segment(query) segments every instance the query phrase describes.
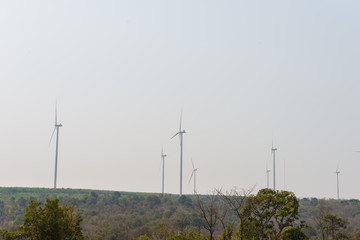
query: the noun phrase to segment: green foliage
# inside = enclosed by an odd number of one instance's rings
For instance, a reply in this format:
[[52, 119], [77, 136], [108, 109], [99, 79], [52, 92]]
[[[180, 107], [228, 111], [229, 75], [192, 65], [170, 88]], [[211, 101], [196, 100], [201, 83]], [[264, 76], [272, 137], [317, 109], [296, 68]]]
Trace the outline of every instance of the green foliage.
[[147, 234], [142, 235], [136, 238], [133, 239], [136, 240], [148, 240], [159, 239], [182, 240], [208, 240], [206, 237], [199, 232], [197, 231], [190, 231], [186, 234], [182, 232], [176, 233], [175, 233], [171, 235], [164, 235], [160, 237], [158, 236], [151, 236]]
[[[12, 188], [0, 188], [0, 229], [8, 229], [2, 231], [5, 239], [15, 239], [20, 237], [17, 226], [24, 224], [25, 206], [32, 200], [36, 202], [45, 202], [47, 198], [57, 198], [64, 206], [72, 205], [76, 208], [84, 219], [81, 224], [82, 230], [87, 239], [109, 240], [120, 239], [133, 239], [146, 234], [153, 239], [169, 239], [176, 234], [177, 237], [186, 236], [192, 231], [208, 235], [208, 231], [204, 227], [204, 219], [200, 216], [195, 196], [187, 195], [180, 198], [176, 195], [164, 194], [135, 193], [104, 191], [69, 189]], [[339, 201], [310, 198], [300, 200], [300, 205], [298, 209], [298, 219], [290, 224], [296, 227], [302, 225], [299, 221], [304, 220], [312, 227], [302, 229], [312, 239], [321, 239], [321, 231], [319, 227], [313, 220], [314, 212], [322, 206], [326, 206], [331, 209], [330, 213], [347, 220], [347, 227], [339, 230], [339, 233], [333, 237], [337, 239], [348, 236], [354, 239], [360, 239], [360, 234], [356, 235], [360, 230], [360, 202], [356, 200], [345, 200]], [[235, 203], [244, 199], [248, 202], [246, 207], [242, 204], [237, 204], [232, 207], [220, 205], [220, 210], [228, 209], [226, 217], [217, 223], [214, 233], [214, 237], [225, 240], [234, 239], [239, 231], [240, 222], [237, 212], [233, 210], [237, 207], [244, 220], [242, 228], [247, 234], [243, 239], [259, 239], [262, 234], [274, 240], [279, 230], [274, 218], [269, 221], [264, 234], [257, 230], [259, 225], [251, 219], [258, 215], [251, 213], [255, 208], [248, 208], [262, 205], [259, 203], [266, 203], [265, 199], [261, 201], [254, 196], [243, 197], [243, 191], [239, 195], [228, 195]], [[258, 192], [264, 195], [269, 194], [269, 198], [279, 203], [273, 193], [262, 190]], [[289, 205], [283, 209], [282, 213], [293, 210], [297, 205]], [[330, 232], [325, 234], [325, 238], [332, 238]], [[268, 213], [273, 210], [264, 208]], [[294, 196], [289, 195], [285, 200]], [[281, 217], [280, 210], [277, 218]], [[285, 227], [283, 232], [290, 228]], [[44, 209], [44, 204], [39, 206]], [[218, 203], [223, 203], [217, 199]]]
[[20, 208], [24, 208], [28, 202], [24, 197], [19, 197], [21, 198], [17, 199], [16, 203], [18, 204]]
[[225, 230], [222, 231], [221, 235], [220, 235], [216, 238], [219, 240], [231, 240], [233, 235], [233, 226], [230, 224], [228, 224], [225, 229]]
[[29, 240], [82, 240], [84, 237], [81, 231], [80, 223], [82, 220], [81, 216], [75, 211], [72, 206], [64, 206], [60, 204], [58, 199], [47, 199], [44, 208], [41, 202], [30, 201], [29, 205], [26, 208], [23, 225], [18, 226], [18, 232], [11, 232], [4, 230], [1, 232], [5, 239], [16, 239], [25, 238]]
[[260, 238], [266, 238], [269, 234], [273, 235], [276, 239], [280, 237], [281, 233], [285, 228], [293, 226], [293, 225], [298, 218], [298, 214], [299, 202], [294, 194], [294, 193], [286, 191], [275, 191], [271, 189], [262, 189], [255, 195], [249, 196], [241, 213], [249, 215], [248, 221], [244, 225], [244, 233], [247, 238], [251, 236], [256, 236]]
[[182, 205], [189, 207], [192, 207], [193, 205], [192, 200], [188, 197], [187, 197], [184, 195], [182, 195], [179, 199], [179, 203]]
[[307, 240], [309, 239], [301, 228], [297, 227], [289, 227], [282, 232], [280, 240]]
[[327, 215], [322, 216], [322, 218], [325, 224], [324, 227], [324, 231], [327, 235], [331, 236], [332, 239], [345, 239], [347, 238], [346, 234], [342, 231], [346, 228], [346, 220], [345, 222], [342, 218], [337, 216], [333, 214], [325, 214]]
[[171, 240], [209, 240], [206, 237], [197, 231], [190, 231], [186, 234], [180, 233], [172, 235], [171, 237]]
[[146, 234], [144, 235], [142, 235], [134, 239], [137, 240], [151, 240], [151, 238]]
[[259, 229], [258, 223], [257, 223], [254, 221], [246, 221], [241, 225], [239, 225], [239, 227], [237, 231], [235, 233], [238, 239], [240, 239], [240, 236], [241, 232], [240, 231], [242, 226], [243, 230], [243, 234], [245, 239], [253, 239], [251, 238], [261, 239], [262, 233]]

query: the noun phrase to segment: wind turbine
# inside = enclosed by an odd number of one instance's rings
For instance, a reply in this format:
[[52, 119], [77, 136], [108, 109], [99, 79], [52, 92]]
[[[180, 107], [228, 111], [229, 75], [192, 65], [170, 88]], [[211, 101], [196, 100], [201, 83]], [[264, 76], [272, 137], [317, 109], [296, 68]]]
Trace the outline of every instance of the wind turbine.
[[277, 150], [277, 148], [274, 148], [272, 143], [272, 149], [271, 149], [273, 157], [273, 189], [276, 190], [276, 182], [275, 175], [276, 177], [275, 172], [275, 153]]
[[337, 200], [339, 200], [339, 177], [340, 171], [339, 170], [339, 166], [337, 166], [336, 172], [335, 172], [337, 176]]
[[57, 171], [58, 153], [58, 148], [59, 132], [59, 128], [63, 126], [62, 125], [61, 122], [59, 125], [57, 122], [57, 104], [55, 104], [55, 126], [52, 134], [51, 137], [49, 144], [49, 146], [51, 142], [56, 129], [57, 134], [56, 135], [56, 145], [55, 162], [55, 166], [54, 183], [54, 188], [56, 188], [57, 182]]
[[179, 135], [180, 139], [180, 198], [182, 195], [182, 170], [183, 160], [182, 162], [183, 154], [183, 134], [187, 133], [184, 131], [186, 130], [182, 130], [181, 126], [182, 120], [182, 112], [181, 110], [180, 121], [180, 125], [179, 132], [178, 132], [172, 137], [171, 138], [172, 140], [175, 136]]
[[194, 165], [193, 161], [192, 160], [192, 164], [193, 170], [191, 176], [189, 180], [189, 184], [191, 180], [194, 175], [194, 194], [195, 194], [197, 193], [196, 188], [196, 173], [198, 169], [199, 168], [195, 168]]
[[162, 194], [164, 194], [164, 169], [165, 161], [165, 157], [166, 157], [168, 156], [163, 153], [163, 147], [161, 152], [162, 164]]
[[266, 166], [266, 170], [267, 180], [267, 188], [269, 188], [269, 177], [270, 169], [269, 171], [268, 166]]

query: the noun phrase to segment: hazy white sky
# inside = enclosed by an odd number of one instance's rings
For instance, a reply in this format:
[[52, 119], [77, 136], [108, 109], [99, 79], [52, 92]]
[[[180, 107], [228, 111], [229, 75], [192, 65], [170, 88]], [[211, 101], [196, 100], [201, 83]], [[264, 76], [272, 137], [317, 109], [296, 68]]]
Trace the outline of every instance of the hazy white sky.
[[183, 107], [184, 147], [184, 193], [192, 193], [192, 185], [187, 183], [191, 173], [191, 157], [199, 169], [197, 177], [199, 193], [207, 193], [214, 188], [262, 188], [266, 186], [266, 163], [273, 171], [270, 156], [272, 136], [278, 149], [277, 170], [277, 188], [294, 191], [299, 197], [336, 197], [336, 168], [339, 162], [340, 176], [340, 195], [344, 198], [360, 198], [360, 194], [356, 186], [360, 179], [360, 155], [351, 151], [360, 149], [360, 67], [360, 14], [360, 3], [356, 1], [165, 1], [0, 1], [0, 159], [1, 165], [0, 186], [53, 187], [55, 143], [48, 147], [54, 121], [54, 104], [57, 97], [61, 124], [58, 175], [58, 187], [157, 192], [161, 192], [160, 157], [162, 144], [166, 155], [166, 192], [179, 193], [179, 140], [169, 138], [178, 131], [180, 111]]

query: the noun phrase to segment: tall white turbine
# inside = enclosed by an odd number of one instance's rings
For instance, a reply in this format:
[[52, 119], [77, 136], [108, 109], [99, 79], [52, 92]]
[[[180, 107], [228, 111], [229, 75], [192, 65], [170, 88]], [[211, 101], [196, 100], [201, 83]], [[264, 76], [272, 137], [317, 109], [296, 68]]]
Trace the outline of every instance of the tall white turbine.
[[55, 165], [54, 182], [54, 188], [56, 188], [57, 182], [57, 170], [58, 154], [58, 150], [59, 132], [59, 128], [63, 126], [62, 125], [61, 122], [59, 125], [57, 122], [57, 103], [55, 106], [55, 126], [52, 134], [51, 137], [49, 144], [49, 146], [51, 142], [56, 129], [57, 134], [56, 139], [56, 146], [55, 161]]
[[164, 175], [165, 161], [165, 157], [166, 157], [168, 156], [163, 153], [163, 147], [161, 152], [162, 164], [162, 194], [164, 194]]
[[267, 181], [267, 188], [269, 188], [269, 177], [270, 169], [269, 171], [268, 167], [266, 167], [266, 171]]
[[271, 149], [273, 157], [273, 189], [276, 190], [276, 176], [275, 172], [276, 174], [275, 167], [276, 167], [275, 160], [275, 153], [277, 150], [277, 148], [274, 148], [272, 144], [272, 149]]
[[187, 133], [184, 131], [186, 130], [182, 130], [181, 126], [182, 120], [182, 113], [181, 111], [180, 120], [180, 125], [179, 132], [178, 132], [172, 137], [171, 138], [172, 140], [175, 136], [179, 135], [180, 139], [180, 198], [182, 195], [182, 172], [183, 160], [182, 162], [183, 156], [183, 134]]
[[337, 166], [336, 172], [335, 172], [337, 176], [337, 200], [339, 200], [339, 176], [340, 172], [338, 167]]
[[196, 173], [198, 170], [198, 168], [196, 168], [195, 169], [194, 164], [192, 160], [192, 164], [193, 170], [191, 176], [189, 180], [189, 184], [192, 178], [193, 176], [194, 178], [194, 194], [195, 194], [197, 193], [196, 188]]

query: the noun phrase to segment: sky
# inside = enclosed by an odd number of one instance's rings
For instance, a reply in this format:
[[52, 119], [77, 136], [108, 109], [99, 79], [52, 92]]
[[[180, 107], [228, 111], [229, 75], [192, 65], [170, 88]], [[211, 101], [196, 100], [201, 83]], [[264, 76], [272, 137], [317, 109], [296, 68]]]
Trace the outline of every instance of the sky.
[[55, 141], [49, 142], [54, 126], [54, 108], [57, 100], [59, 122], [63, 124], [59, 137], [58, 187], [139, 192], [161, 192], [161, 147], [167, 155], [165, 166], [165, 192], [179, 194], [180, 147], [178, 138], [170, 139], [178, 130], [180, 114], [182, 108], [184, 136], [183, 194], [192, 194], [193, 186], [189, 181], [192, 169], [191, 158], [197, 168], [197, 191], [202, 194], [210, 193], [214, 188], [228, 190], [232, 188], [257, 190], [266, 187], [266, 167], [270, 169], [270, 187], [273, 187], [272, 144], [276, 147], [276, 189], [292, 191], [299, 197], [336, 198], [336, 168], [340, 170], [340, 197], [346, 199], [360, 199], [357, 184], [360, 180], [360, 153], [353, 152], [360, 149], [360, 67], [360, 25], [360, 2], [327, 0], [313, 1], [215, 1], [211, 0], [97, 1], [33, 1], [0, 1], [0, 161], [1, 167], [0, 186], [41, 187], [52, 188], [54, 179]]

